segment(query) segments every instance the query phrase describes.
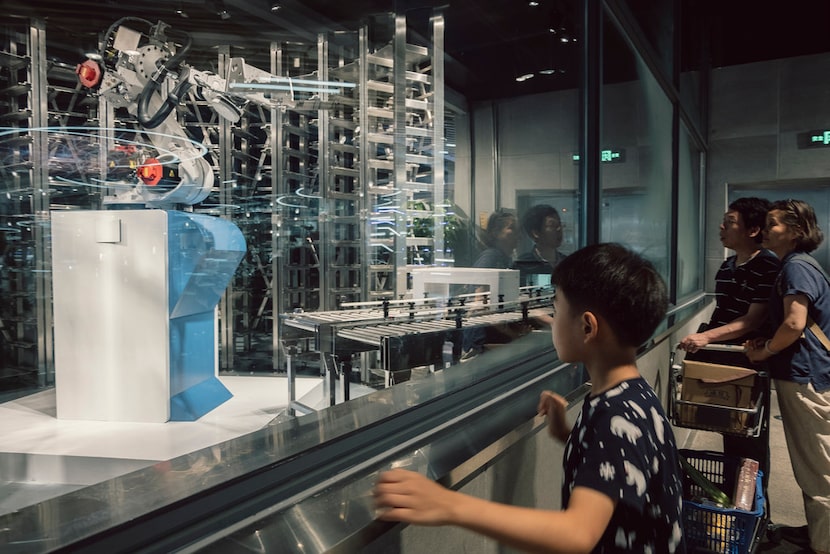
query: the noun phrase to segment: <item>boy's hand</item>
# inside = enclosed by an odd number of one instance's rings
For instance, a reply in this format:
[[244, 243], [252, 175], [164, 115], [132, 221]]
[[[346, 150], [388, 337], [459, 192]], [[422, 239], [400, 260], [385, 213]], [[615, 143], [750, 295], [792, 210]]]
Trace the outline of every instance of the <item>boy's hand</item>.
[[386, 521], [395, 521], [434, 526], [452, 523], [451, 518], [455, 505], [454, 498], [457, 494], [418, 473], [400, 469], [394, 469], [382, 473], [373, 491], [375, 506], [379, 511], [377, 518]]
[[550, 391], [543, 391], [540, 396], [540, 399], [537, 410], [539, 415], [544, 415], [548, 422], [548, 431], [551, 436], [565, 443], [570, 432], [567, 422], [566, 414], [567, 402], [562, 396]]

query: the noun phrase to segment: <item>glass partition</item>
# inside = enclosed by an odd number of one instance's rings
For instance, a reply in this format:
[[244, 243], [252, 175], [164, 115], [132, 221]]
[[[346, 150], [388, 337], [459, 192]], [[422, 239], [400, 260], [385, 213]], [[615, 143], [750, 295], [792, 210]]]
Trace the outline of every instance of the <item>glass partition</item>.
[[[270, 430], [253, 439], [242, 431], [220, 447], [173, 459], [210, 470], [210, 482], [177, 480], [183, 488], [216, 487], [241, 476], [224, 465], [220, 450], [244, 457], [262, 442], [278, 446], [275, 456], [293, 456], [337, 437], [360, 433], [400, 413], [499, 378], [507, 390], [527, 374], [510, 370], [530, 359], [549, 370], [557, 361], [547, 333], [526, 312], [551, 306], [550, 275], [556, 263], [583, 244], [582, 228], [600, 229], [600, 239], [622, 242], [650, 257], [667, 279], [676, 248], [680, 292], [690, 295], [699, 288], [699, 246], [692, 238], [671, 245], [671, 225], [693, 226], [699, 218], [699, 150], [681, 135], [677, 202], [688, 209], [672, 222], [672, 103], [615, 25], [604, 20], [601, 152], [579, 152], [583, 94], [577, 83], [582, 57], [580, 2], [504, 4], [453, 0], [448, 5], [398, 12], [320, 2], [264, 7], [241, 1], [198, 3], [143, 2], [141, 18], [128, 6], [82, 0], [37, 6], [12, 1], [0, 51], [0, 393], [5, 400], [31, 396], [51, 422], [61, 423], [66, 395], [114, 410], [95, 422], [117, 434], [111, 423], [192, 425], [227, 400], [224, 378], [266, 378], [288, 396], [287, 403], [258, 408]], [[501, 267], [477, 265], [491, 213], [512, 213], [514, 238]], [[600, 218], [589, 222], [580, 211], [589, 186], [583, 171], [587, 155], [600, 157]], [[180, 467], [159, 456], [138, 454], [129, 466], [170, 478]], [[155, 412], [122, 417], [132, 392], [164, 397]], [[130, 377], [154, 376], [150, 392], [118, 378], [125, 359], [141, 364]], [[483, 349], [463, 360], [466, 331], [483, 330]], [[570, 367], [566, 388], [583, 382], [582, 372]], [[312, 406], [303, 395], [310, 382], [321, 400]], [[96, 360], [77, 360], [76, 352], [95, 352]], [[256, 458], [265, 467], [283, 460]], [[322, 432], [315, 421], [335, 421]], [[117, 257], [137, 245], [133, 257]], [[68, 376], [77, 386], [59, 386]]]
[[600, 169], [601, 193], [601, 240], [620, 242], [643, 254], [654, 263], [665, 279], [669, 280], [672, 179], [672, 104], [639, 55], [633, 52], [616, 26], [605, 17], [603, 31], [603, 53], [613, 57], [615, 65], [604, 64], [601, 101], [603, 115], [601, 133]]
[[678, 298], [682, 298], [703, 289], [701, 269], [703, 265], [703, 233], [691, 231], [702, 227], [701, 208], [701, 171], [702, 153], [691, 138], [684, 125], [681, 125], [681, 131], [679, 136], [678, 167], [677, 255], [676, 280]]

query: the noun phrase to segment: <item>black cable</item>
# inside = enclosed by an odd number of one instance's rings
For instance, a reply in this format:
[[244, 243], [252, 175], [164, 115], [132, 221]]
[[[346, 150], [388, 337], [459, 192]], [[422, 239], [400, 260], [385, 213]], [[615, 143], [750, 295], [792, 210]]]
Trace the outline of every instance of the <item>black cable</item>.
[[162, 65], [151, 79], [147, 82], [138, 99], [138, 108], [137, 119], [144, 128], [151, 129], [158, 127], [172, 111], [192, 85], [186, 78], [186, 74], [180, 75], [180, 82], [168, 96], [153, 116], [148, 115], [150, 99], [160, 88], [169, 71], [176, 68], [181, 62], [192, 47], [192, 38], [188, 33], [182, 32], [186, 39], [185, 45]]

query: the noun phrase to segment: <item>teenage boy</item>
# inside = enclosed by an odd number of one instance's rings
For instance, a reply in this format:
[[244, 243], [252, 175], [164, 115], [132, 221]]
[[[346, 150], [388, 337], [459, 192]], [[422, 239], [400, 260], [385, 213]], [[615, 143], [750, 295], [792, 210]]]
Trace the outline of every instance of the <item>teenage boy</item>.
[[382, 473], [373, 493], [380, 519], [424, 525], [455, 525], [475, 531], [512, 547], [537, 552], [685, 552], [682, 530], [682, 477], [674, 437], [658, 397], [636, 368], [636, 349], [650, 338], [667, 310], [667, 289], [652, 264], [619, 244], [602, 244], [585, 247], [564, 259], [554, 270], [553, 281], [556, 287], [553, 318], [548, 321], [561, 362], [582, 362], [591, 378], [592, 392], [586, 400], [572, 430], [567, 429], [564, 398], [549, 391], [542, 392], [538, 410], [547, 417], [549, 433], [555, 438], [566, 442], [561, 511], [554, 511], [505, 505], [469, 496], [443, 487], [418, 473], [397, 469]]
[[[721, 265], [715, 277], [716, 306], [709, 321], [699, 332], [688, 335], [680, 341], [679, 347], [688, 352], [686, 359], [720, 364], [752, 367], [744, 353], [698, 350], [712, 343], [741, 344], [756, 337], [769, 335], [768, 304], [781, 263], [773, 252], [762, 247], [763, 233], [771, 203], [765, 199], [754, 197], [741, 197], [730, 203], [719, 228], [720, 240], [724, 247], [734, 251]], [[769, 430], [769, 410], [766, 409], [758, 438], [723, 434], [723, 450], [727, 456], [753, 459], [759, 462], [765, 487], [768, 482], [770, 473]], [[767, 387], [762, 393], [769, 399], [770, 391]], [[755, 369], [766, 369], [763, 364]]]
[[[762, 247], [763, 231], [770, 206], [769, 200], [753, 197], [744, 197], [736, 200], [729, 205], [719, 229], [719, 237], [724, 247], [735, 252], [721, 264], [715, 278], [716, 307], [705, 330], [689, 335], [681, 340], [679, 346], [690, 353], [698, 353], [694, 359], [730, 364], [730, 353], [697, 351], [711, 343], [726, 343], [739, 345], [752, 338], [765, 335], [768, 330], [760, 328], [767, 322], [768, 304], [773, 285], [780, 268], [780, 262], [774, 253]], [[731, 363], [738, 365], [747, 365], [744, 354], [732, 354]]]

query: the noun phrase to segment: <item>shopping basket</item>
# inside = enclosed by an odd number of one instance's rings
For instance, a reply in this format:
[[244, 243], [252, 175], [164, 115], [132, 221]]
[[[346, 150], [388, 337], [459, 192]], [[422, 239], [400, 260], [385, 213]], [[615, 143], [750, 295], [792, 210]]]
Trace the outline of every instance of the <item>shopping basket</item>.
[[[712, 504], [703, 503], [700, 499], [706, 496], [702, 488], [692, 481], [690, 477], [684, 474], [684, 489], [683, 514], [685, 540], [688, 552], [728, 554], [748, 554], [754, 552], [759, 544], [767, 523], [766, 502], [762, 482], [762, 471], [757, 474], [753, 511], [725, 508]], [[687, 450], [680, 450], [680, 454], [696, 469], [709, 479], [714, 485], [732, 497], [741, 460], [718, 452]]]
[[[752, 386], [747, 389], [750, 398], [743, 407], [696, 401], [683, 398], [682, 390], [685, 360], [675, 364], [677, 350], [673, 350], [670, 356], [669, 366], [670, 372], [669, 415], [673, 424], [678, 427], [711, 431], [737, 436], [756, 437], [760, 435], [764, 420], [764, 415], [767, 405], [768, 375], [764, 372], [757, 372]], [[728, 345], [710, 345], [704, 348], [710, 350], [736, 351], [742, 348]], [[717, 365], [722, 368], [727, 366]]]

